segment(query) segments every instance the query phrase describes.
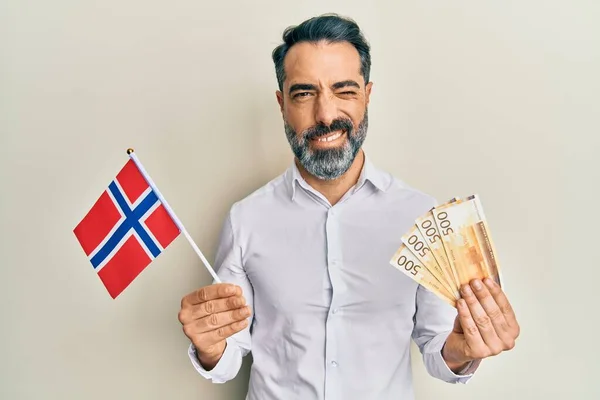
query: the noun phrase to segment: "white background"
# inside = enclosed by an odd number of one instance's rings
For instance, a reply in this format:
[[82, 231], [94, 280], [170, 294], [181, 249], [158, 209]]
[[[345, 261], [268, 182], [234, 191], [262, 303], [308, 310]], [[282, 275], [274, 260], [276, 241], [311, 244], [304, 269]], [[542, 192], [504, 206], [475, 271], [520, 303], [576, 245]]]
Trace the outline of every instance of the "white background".
[[248, 361], [235, 382], [214, 386], [195, 373], [186, 355], [187, 341], [176, 318], [181, 297], [211, 280], [183, 236], [179, 238], [116, 300], [111, 300], [71, 232], [126, 160], [126, 148], [132, 146], [197, 243], [211, 261], [222, 219], [230, 205], [283, 171], [292, 160], [275, 97], [276, 83], [270, 55], [284, 28], [317, 14], [334, 11], [355, 18], [371, 42], [373, 91], [366, 151], [378, 166], [439, 199], [477, 193], [481, 196], [499, 253], [507, 291], [520, 319], [523, 333], [513, 351], [485, 361], [469, 385], [452, 386], [428, 377], [418, 356], [414, 360], [416, 391], [419, 399], [591, 399], [600, 397], [598, 347], [598, 231], [599, 139], [600, 3], [596, 1], [301, 1], [148, 1], [4, 0], [0, 6], [0, 399], [243, 399], [248, 377]]

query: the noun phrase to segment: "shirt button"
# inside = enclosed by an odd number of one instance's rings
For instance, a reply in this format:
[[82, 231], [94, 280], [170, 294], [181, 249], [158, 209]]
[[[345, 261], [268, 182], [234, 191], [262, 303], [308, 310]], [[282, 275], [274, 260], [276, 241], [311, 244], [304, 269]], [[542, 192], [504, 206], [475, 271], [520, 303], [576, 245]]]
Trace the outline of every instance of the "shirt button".
[[335, 361], [331, 361], [332, 368], [333, 367], [337, 367], [338, 365], [339, 364]]
[[337, 308], [336, 308], [332, 310], [332, 313], [335, 314], [340, 310]]

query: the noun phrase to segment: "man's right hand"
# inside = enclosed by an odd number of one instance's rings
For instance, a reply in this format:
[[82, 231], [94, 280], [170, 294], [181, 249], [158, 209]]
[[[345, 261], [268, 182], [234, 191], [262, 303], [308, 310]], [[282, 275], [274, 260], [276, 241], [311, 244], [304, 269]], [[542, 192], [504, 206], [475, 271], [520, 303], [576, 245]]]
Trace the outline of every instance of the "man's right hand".
[[186, 295], [181, 302], [181, 309], [178, 316], [180, 322], [183, 326], [184, 333], [190, 339], [197, 351], [199, 361], [205, 369], [210, 370], [215, 367], [223, 354], [226, 346], [226, 339], [236, 333], [244, 329], [249, 324], [247, 319], [251, 313], [250, 307], [247, 306], [240, 287], [232, 284], [223, 283], [206, 286]]

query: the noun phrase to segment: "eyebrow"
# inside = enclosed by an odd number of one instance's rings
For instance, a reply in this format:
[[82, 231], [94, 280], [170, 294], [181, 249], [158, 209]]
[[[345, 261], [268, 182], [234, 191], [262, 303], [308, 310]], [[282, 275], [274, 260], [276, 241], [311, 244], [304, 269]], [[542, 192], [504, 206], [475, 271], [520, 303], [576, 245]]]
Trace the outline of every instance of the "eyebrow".
[[[312, 84], [300, 83], [291, 85], [289, 91], [289, 95], [296, 91], [303, 90], [317, 90], [316, 86]], [[343, 81], [337, 82], [332, 85], [333, 90], [347, 87], [354, 87], [360, 89], [360, 85], [356, 81], [352, 80], [347, 80]]]
[[341, 88], [350, 86], [353, 87], [360, 89], [360, 86], [356, 81], [352, 80], [347, 80], [339, 82], [338, 82], [332, 85], [333, 89], [339, 89]]
[[303, 90], [317, 90], [316, 86], [312, 84], [309, 84], [301, 83], [299, 84], [294, 84], [290, 86], [289, 93], [290, 94], [296, 91]]

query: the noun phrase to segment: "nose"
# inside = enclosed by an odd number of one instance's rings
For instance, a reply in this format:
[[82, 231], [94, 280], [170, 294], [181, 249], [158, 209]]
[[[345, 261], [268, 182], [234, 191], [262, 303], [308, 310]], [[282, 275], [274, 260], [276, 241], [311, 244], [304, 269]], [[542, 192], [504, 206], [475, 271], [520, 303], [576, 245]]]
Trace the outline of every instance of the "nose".
[[337, 116], [337, 108], [335, 100], [331, 95], [324, 93], [317, 97], [317, 101], [315, 103], [315, 116], [316, 122], [322, 124], [326, 126], [330, 126]]

